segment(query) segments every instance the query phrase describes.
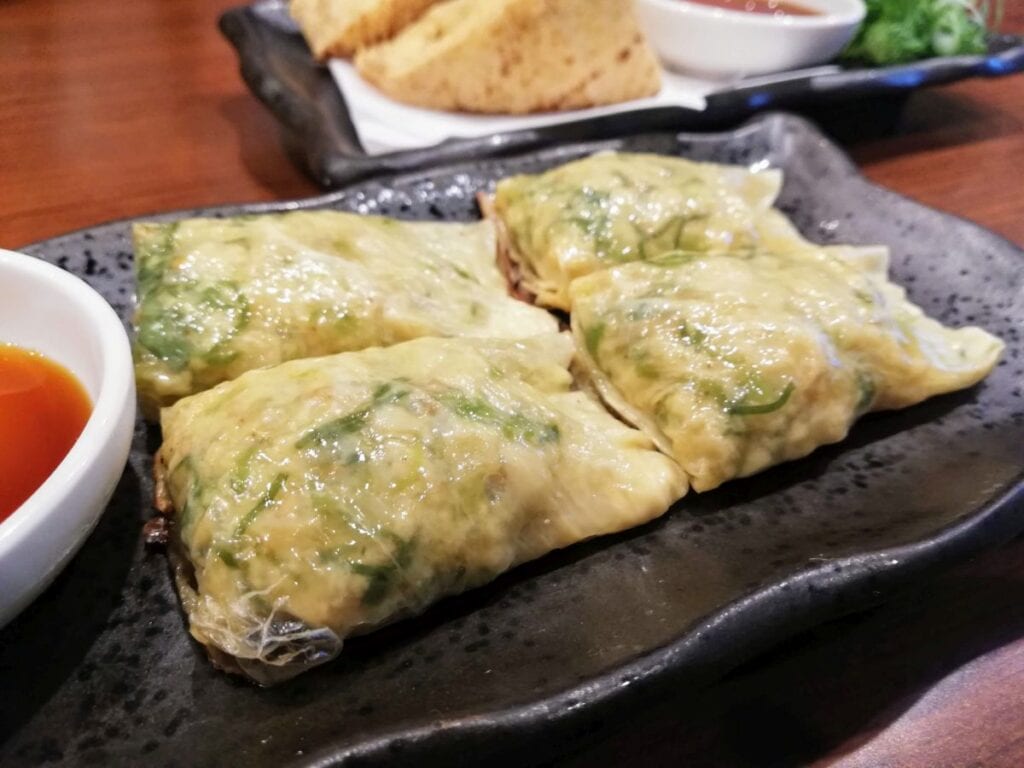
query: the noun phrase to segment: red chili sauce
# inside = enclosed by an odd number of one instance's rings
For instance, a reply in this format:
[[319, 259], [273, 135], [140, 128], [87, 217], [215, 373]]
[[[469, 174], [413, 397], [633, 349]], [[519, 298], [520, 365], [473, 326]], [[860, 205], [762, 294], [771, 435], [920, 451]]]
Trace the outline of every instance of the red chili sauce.
[[822, 15], [817, 11], [786, 0], [684, 0], [692, 3], [720, 8], [733, 11], [782, 16], [788, 15], [795, 16], [807, 16]]
[[68, 453], [82, 431], [91, 413], [92, 405], [82, 385], [68, 370], [38, 353], [0, 343], [0, 521], [4, 520], [38, 489]]

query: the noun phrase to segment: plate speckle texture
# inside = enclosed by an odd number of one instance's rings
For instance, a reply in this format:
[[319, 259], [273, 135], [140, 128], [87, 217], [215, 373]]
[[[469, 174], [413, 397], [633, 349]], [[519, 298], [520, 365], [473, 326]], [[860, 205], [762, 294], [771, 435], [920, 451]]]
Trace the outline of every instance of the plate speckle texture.
[[[478, 161], [385, 182], [367, 183], [305, 202], [203, 211], [216, 215], [323, 207], [412, 218], [475, 219], [474, 194], [505, 174], [534, 171], [604, 148], [617, 147], [744, 164], [766, 161], [787, 173], [781, 204], [808, 237], [821, 242], [886, 243], [893, 247], [893, 275], [929, 313], [951, 324], [979, 324], [1006, 340], [1006, 355], [991, 378], [978, 387], [904, 411], [868, 417], [839, 445], [703, 496], [691, 495], [661, 520], [624, 534], [585, 543], [515, 570], [487, 587], [437, 605], [424, 616], [350, 642], [339, 660], [274, 689], [262, 690], [215, 672], [187, 636], [163, 556], [143, 551], [139, 528], [150, 515], [150, 460], [159, 439], [156, 430], [137, 427], [132, 455], [113, 502], [84, 548], [50, 590], [0, 634], [0, 761], [4, 766], [136, 764], [173, 766], [334, 764], [345, 756], [357, 765], [464, 761], [530, 765], [571, 747], [622, 707], [636, 706], [668, 689], [703, 684], [766, 646], [811, 624], [874, 603], [897, 584], [1024, 530], [1020, 486], [1024, 464], [1024, 416], [1022, 340], [1024, 253], [987, 231], [868, 184], [823, 136], [799, 118], [774, 113], [727, 134], [658, 134], [552, 149], [520, 158]], [[133, 290], [128, 222], [118, 222], [71, 234], [26, 249], [87, 279], [128, 320]]]

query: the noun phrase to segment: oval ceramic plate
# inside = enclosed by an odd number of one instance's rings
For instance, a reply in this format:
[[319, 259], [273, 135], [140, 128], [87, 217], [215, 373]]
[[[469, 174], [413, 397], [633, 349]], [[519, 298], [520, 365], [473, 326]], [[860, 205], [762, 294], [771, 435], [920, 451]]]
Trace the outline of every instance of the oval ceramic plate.
[[[570, 548], [508, 573], [486, 588], [441, 603], [422, 616], [349, 643], [339, 660], [274, 689], [260, 690], [215, 671], [187, 634], [162, 555], [143, 551], [139, 528], [150, 515], [149, 465], [159, 435], [138, 425], [130, 466], [97, 530], [56, 585], [0, 635], [0, 689], [18, 694], [0, 697], [0, 762], [6, 766], [144, 764], [155, 766], [244, 766], [363, 765], [480, 763], [534, 765], [557, 756], [622, 711], [705, 683], [789, 634], [880, 600], [896, 586], [1024, 530], [1022, 501], [1024, 256], [1015, 246], [967, 222], [929, 209], [867, 183], [839, 151], [803, 120], [776, 113], [725, 134], [649, 134], [615, 141], [563, 146], [504, 160], [472, 160], [420, 174], [362, 184], [310, 201], [168, 214], [163, 218], [323, 207], [412, 218], [471, 219], [477, 216], [474, 194], [505, 174], [539, 170], [602, 148], [617, 147], [733, 163], [769, 163], [787, 172], [781, 204], [811, 240], [891, 244], [894, 276], [927, 311], [949, 323], [980, 324], [1007, 341], [1006, 356], [982, 386], [907, 410], [868, 417], [841, 444], [706, 495], [691, 495], [660, 520], [632, 531]], [[61, 237], [27, 249], [83, 276], [129, 318], [133, 287], [128, 222], [119, 222]]]
[[[521, 121], [498, 118], [505, 127], [495, 135], [478, 136], [475, 129], [463, 123], [465, 116], [442, 118], [442, 114], [395, 105], [356, 103], [359, 98], [387, 102], [355, 77], [345, 79], [359, 87], [343, 96], [327, 68], [317, 63], [287, 9], [287, 0], [258, 0], [224, 13], [219, 27], [237, 51], [243, 79], [280, 122], [285, 142], [294, 161], [316, 181], [327, 188], [341, 187], [381, 172], [406, 173], [471, 156], [479, 158], [512, 155], [546, 146], [661, 130], [704, 130], [731, 127], [747, 116], [769, 109], [799, 109], [823, 121], [837, 134], [854, 130], [858, 135], [890, 129], [908, 95], [919, 88], [975, 77], [997, 77], [1024, 71], [1024, 39], [1014, 35], [990, 35], [985, 54], [939, 57], [888, 67], [829, 65], [740, 80], [707, 94], [703, 111], [678, 106], [630, 107], [589, 117], [528, 127], [534, 120]], [[357, 127], [359, 113], [386, 127], [403, 118], [420, 122], [422, 135], [432, 135], [417, 148], [368, 157]], [[457, 138], [435, 144], [440, 127], [451, 129], [454, 136], [465, 128], [478, 138]], [[670, 87], [673, 96], [666, 95], [666, 104], [672, 104], [680, 94]]]

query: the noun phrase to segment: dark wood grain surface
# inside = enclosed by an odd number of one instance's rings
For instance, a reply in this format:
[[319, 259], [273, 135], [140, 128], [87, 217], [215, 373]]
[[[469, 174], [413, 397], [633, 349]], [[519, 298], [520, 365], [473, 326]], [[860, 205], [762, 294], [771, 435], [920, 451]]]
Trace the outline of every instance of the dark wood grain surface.
[[[216, 18], [230, 3], [219, 0], [0, 0], [0, 246], [12, 248], [101, 221], [173, 208], [307, 196], [318, 190], [292, 167], [280, 149], [273, 119], [243, 88], [231, 50], [216, 32]], [[746, 665], [706, 692], [685, 692], [646, 711], [629, 713], [570, 761], [570, 765], [801, 766], [856, 768], [1024, 767], [1024, 541], [1018, 541], [923, 583], [871, 612], [819, 628]], [[1024, 244], [1024, 77], [963, 83], [914, 95], [896, 133], [882, 138], [852, 137], [847, 147], [869, 178], [923, 202], [974, 220]], [[1024, 34], [1024, 2], [1009, 0], [1004, 30]]]

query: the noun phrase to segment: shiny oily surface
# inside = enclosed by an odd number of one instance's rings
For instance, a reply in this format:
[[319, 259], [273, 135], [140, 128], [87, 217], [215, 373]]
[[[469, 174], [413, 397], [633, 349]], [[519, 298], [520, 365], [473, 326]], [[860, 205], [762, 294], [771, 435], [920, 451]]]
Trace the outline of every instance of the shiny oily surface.
[[542, 174], [513, 176], [498, 183], [493, 206], [508, 235], [512, 259], [520, 264], [524, 285], [542, 305], [569, 310], [568, 283], [573, 279], [613, 265], [648, 259], [673, 250], [728, 250], [747, 247], [756, 239], [755, 222], [759, 214], [771, 206], [782, 182], [776, 171], [752, 172], [746, 168], [699, 163], [680, 158], [607, 152], [566, 164]]
[[157, 408], [253, 369], [291, 360], [391, 344], [426, 335], [514, 338], [557, 330], [556, 321], [545, 312], [509, 297], [494, 261], [495, 244], [493, 228], [486, 224], [407, 222], [376, 216], [353, 216], [342, 212], [298, 212], [277, 215], [140, 224], [133, 228], [140, 301], [136, 317], [135, 369], [140, 396], [146, 415], [155, 419]]
[[815, 10], [784, 0], [681, 0], [681, 2], [707, 6], [733, 11], [776, 16], [817, 16], [822, 14]]
[[80, 382], [67, 369], [36, 352], [0, 343], [0, 522], [9, 516], [38, 488], [61, 462], [81, 433], [89, 417], [92, 405]]
[[1001, 341], [978, 328], [950, 329], [923, 315], [887, 277], [886, 262], [875, 248], [807, 248], [802, 251], [670, 256], [594, 274], [573, 283], [573, 329], [590, 375], [611, 407], [642, 428], [687, 471], [696, 490], [711, 490], [730, 478], [747, 476], [780, 462], [805, 456], [818, 447], [844, 439], [854, 420], [868, 411], [906, 407], [932, 396], [972, 386], [991, 371], [1004, 347]]
[[229, 654], [244, 672], [262, 682], [274, 682], [337, 656], [345, 637], [420, 611], [441, 597], [487, 582], [512, 566], [589, 537], [623, 530], [661, 515], [687, 488], [681, 471], [639, 432], [624, 426], [584, 393], [570, 390], [571, 337], [552, 333], [520, 342], [424, 338], [386, 348], [293, 362], [251, 373], [163, 410], [160, 461], [181, 539], [194, 570], [194, 585], [178, 580], [193, 636], [217, 652]]
[[[468, 755], [494, 765], [550, 765], [557, 752], [596, 737], [589, 724], [617, 725], [627, 711], [643, 717], [653, 696], [670, 688], [677, 699], [696, 700], [702, 682], [809, 625], [891, 593], [892, 587], [1022, 530], [1018, 518], [987, 506], [1019, 483], [1024, 415], [1017, 389], [1024, 374], [1022, 253], [984, 230], [864, 182], [832, 144], [805, 121], [774, 114], [725, 134], [654, 134], [610, 142], [568, 145], [501, 160], [473, 161], [421, 175], [361, 184], [298, 206], [464, 221], [479, 217], [474, 194], [513, 174], [533, 174], [612, 145], [623, 151], [652, 152], [744, 165], [766, 162], [787, 174], [780, 204], [805, 236], [817, 242], [887, 243], [892, 249], [892, 274], [914, 301], [946, 324], [979, 324], [1008, 342], [1002, 363], [980, 387], [901, 411], [867, 416], [842, 443], [708, 494], [690, 494], [670, 512], [647, 526], [547, 555], [463, 596], [443, 601], [421, 617], [348, 641], [339, 659], [274, 689], [257, 690], [216, 671], [185, 631], [164, 558], [143, 550], [138, 529], [151, 514], [151, 467], [159, 433], [139, 423], [129, 469], [98, 529], [54, 589], [0, 634], [0, 682], [23, 695], [0, 700], [0, 764], [15, 766], [78, 766], [144, 762], [156, 766], [221, 766], [227, 753], [250, 767], [336, 765], [346, 756], [362, 765], [451, 765]], [[28, 250], [87, 278], [129, 320], [134, 287], [128, 225], [116, 222], [40, 244]], [[166, 216], [267, 213], [268, 207], [235, 207]], [[633, 758], [661, 737], [630, 749]]]

